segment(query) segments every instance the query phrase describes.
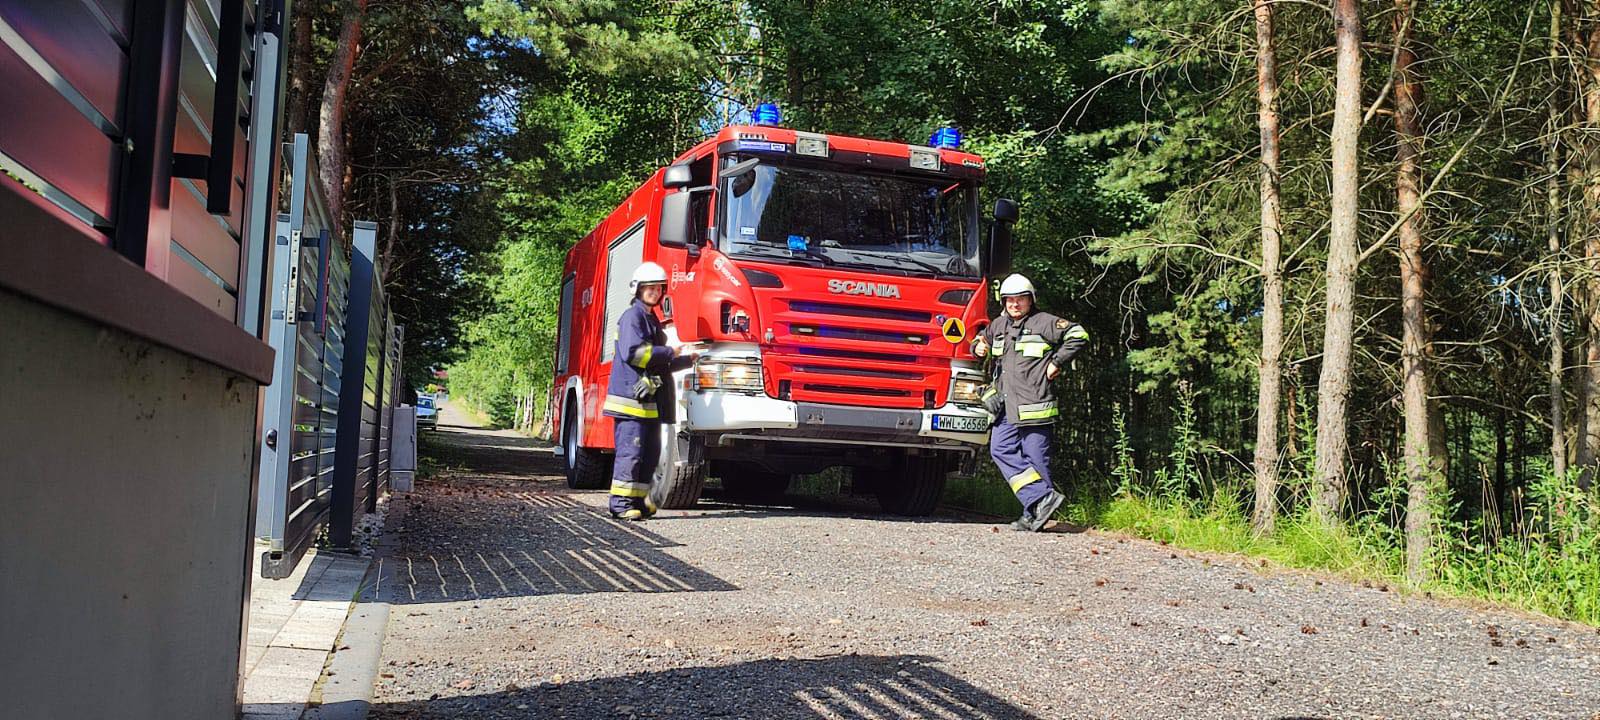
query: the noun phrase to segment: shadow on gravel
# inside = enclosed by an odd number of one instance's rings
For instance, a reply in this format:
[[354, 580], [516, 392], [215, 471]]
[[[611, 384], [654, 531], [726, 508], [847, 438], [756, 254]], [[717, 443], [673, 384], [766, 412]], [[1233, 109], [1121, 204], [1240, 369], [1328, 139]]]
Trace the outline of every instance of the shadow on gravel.
[[1038, 717], [964, 680], [930, 665], [938, 659], [919, 656], [847, 656], [819, 659], [762, 660], [726, 666], [677, 669], [475, 695], [375, 705], [370, 716], [375, 719], [472, 718], [596, 718], [619, 717], [662, 718], [761, 718], [767, 720], [898, 718], [963, 718], [985, 720], [1034, 720]]
[[662, 551], [677, 544], [634, 524], [616, 521], [566, 494], [447, 487], [403, 502], [396, 541], [380, 553], [376, 596], [397, 605], [493, 598], [610, 592], [657, 593], [726, 591], [739, 588]]
[[759, 506], [731, 504], [714, 500], [703, 500], [694, 510], [670, 511], [650, 522], [727, 518], [764, 519], [791, 517], [815, 517], [822, 515], [833, 518], [882, 521], [913, 524], [945, 525], [949, 524], [970, 525], [1009, 525], [1013, 519], [985, 515], [952, 508], [940, 508], [933, 516], [909, 517], [886, 514], [873, 507], [858, 506], [848, 501], [831, 498], [795, 498], [792, 505]]

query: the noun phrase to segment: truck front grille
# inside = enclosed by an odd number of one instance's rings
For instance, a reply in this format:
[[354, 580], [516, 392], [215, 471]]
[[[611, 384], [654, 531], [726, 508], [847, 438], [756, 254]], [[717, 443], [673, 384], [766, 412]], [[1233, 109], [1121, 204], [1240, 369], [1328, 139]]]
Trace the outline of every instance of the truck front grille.
[[823, 325], [797, 325], [791, 325], [791, 331], [798, 335], [834, 339], [858, 340], [889, 343], [906, 343], [925, 346], [929, 340], [929, 334], [921, 332], [901, 332]]
[[849, 386], [811, 383], [804, 383], [800, 386], [806, 391], [839, 395], [848, 395], [887, 398], [894, 397], [903, 398], [912, 396], [912, 391], [889, 388]]
[[840, 350], [827, 348], [807, 347], [797, 347], [798, 354], [806, 356], [835, 358], [895, 363], [917, 363], [919, 358], [913, 355], [907, 355], [850, 350]]
[[790, 300], [788, 304], [791, 311], [815, 315], [827, 315], [892, 320], [923, 324], [931, 322], [932, 313], [900, 309], [853, 305], [815, 301]]
[[905, 371], [853, 368], [805, 364], [797, 364], [791, 367], [797, 373], [872, 378], [879, 378], [918, 381], [926, 377], [926, 373]]

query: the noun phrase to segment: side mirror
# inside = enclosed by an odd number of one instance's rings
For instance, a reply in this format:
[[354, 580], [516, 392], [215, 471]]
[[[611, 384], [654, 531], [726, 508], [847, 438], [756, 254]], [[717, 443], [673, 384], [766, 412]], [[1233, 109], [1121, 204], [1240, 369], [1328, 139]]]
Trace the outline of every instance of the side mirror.
[[1001, 198], [996, 200], [993, 216], [995, 221], [1010, 224], [1014, 223], [1018, 220], [1019, 214], [1019, 210], [1018, 205], [1015, 200], [1005, 198]]
[[1018, 205], [1014, 200], [1001, 198], [996, 202], [993, 221], [986, 256], [986, 274], [993, 277], [1008, 273], [1012, 267], [1012, 253], [1014, 245], [1013, 227], [1018, 218]]
[[[693, 193], [687, 190], [680, 190], [663, 197], [661, 208], [658, 241], [663, 246], [681, 248], [689, 246], [691, 229], [690, 206]], [[686, 176], [688, 168], [680, 166]], [[669, 177], [673, 168], [668, 167]]]
[[663, 183], [666, 188], [681, 188], [690, 186], [693, 181], [692, 172], [689, 166], [685, 165], [671, 165], [665, 168]]

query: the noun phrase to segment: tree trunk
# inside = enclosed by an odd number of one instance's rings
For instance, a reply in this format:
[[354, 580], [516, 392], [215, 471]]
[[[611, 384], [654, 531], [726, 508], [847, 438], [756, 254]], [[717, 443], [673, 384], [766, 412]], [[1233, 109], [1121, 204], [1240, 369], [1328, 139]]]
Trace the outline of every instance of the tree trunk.
[[1426, 313], [1424, 280], [1427, 274], [1421, 227], [1426, 213], [1422, 205], [1420, 159], [1423, 141], [1419, 112], [1423, 88], [1413, 69], [1417, 59], [1411, 43], [1416, 0], [1395, 0], [1396, 12], [1393, 18], [1396, 44], [1393, 85], [1397, 145], [1396, 208], [1400, 218], [1398, 236], [1403, 328], [1402, 349], [1402, 393], [1404, 413], [1404, 440], [1402, 449], [1408, 496], [1406, 522], [1406, 575], [1412, 583], [1419, 584], [1426, 579], [1428, 553], [1433, 543], [1431, 510], [1437, 473], [1432, 461], [1431, 425], [1429, 420], [1430, 330]]
[[287, 131], [289, 136], [305, 131], [309, 125], [307, 107], [311, 97], [311, 69], [313, 28], [311, 7], [297, 8], [294, 16], [288, 65], [289, 86], [286, 113]]
[[1258, 99], [1258, 122], [1261, 146], [1260, 195], [1262, 262], [1264, 294], [1255, 455], [1255, 501], [1252, 523], [1257, 534], [1271, 534], [1277, 510], [1278, 466], [1278, 413], [1281, 389], [1281, 365], [1283, 310], [1283, 280], [1281, 272], [1281, 222], [1280, 209], [1278, 88], [1273, 21], [1274, 8], [1269, 0], [1255, 0], [1254, 10], [1257, 43]]
[[1358, 149], [1361, 114], [1361, 23], [1358, 0], [1333, 0], [1333, 15], [1336, 27], [1336, 94], [1331, 143], [1332, 189], [1329, 246], [1326, 276], [1326, 323], [1318, 391], [1318, 417], [1314, 487], [1314, 507], [1319, 517], [1328, 524], [1339, 524], [1347, 495], [1346, 465], [1348, 448], [1347, 407], [1351, 378], [1355, 273], [1357, 264], [1359, 170]]
[[[1498, 399], [1501, 401], [1496, 410], [1495, 447], [1495, 464], [1493, 484], [1493, 497], [1497, 499], [1507, 484], [1510, 458], [1509, 449], [1509, 424], [1504, 403], [1506, 395], [1503, 391]], [[1486, 515], [1489, 508], [1482, 508]]]
[[[1586, 360], [1586, 343], [1577, 342], [1573, 348], [1570, 363], [1579, 373], [1575, 390], [1576, 410], [1572, 419], [1574, 424], [1572, 434], [1574, 446], [1571, 451], [1575, 456], [1571, 465], [1581, 469], [1591, 463], [1588, 453], [1588, 446], [1585, 440], [1588, 433], [1588, 415], [1585, 411], [1590, 397], [1589, 386], [1582, 374]], [[1579, 291], [1574, 299], [1580, 308], [1586, 307], [1587, 298]]]
[[[1299, 434], [1301, 419], [1299, 403], [1300, 387], [1299, 367], [1289, 366], [1284, 369], [1283, 381], [1285, 386], [1282, 399], [1284, 406], [1284, 431], [1282, 455], [1287, 460], [1287, 465], [1297, 477], [1307, 469], [1300, 467], [1300, 441]], [[1285, 506], [1297, 510], [1302, 506], [1304, 485], [1297, 481], [1290, 487]]]
[[341, 30], [329, 67], [323, 90], [319, 114], [318, 153], [321, 186], [327, 199], [330, 220], [335, 228], [343, 228], [343, 205], [347, 165], [344, 120], [346, 113], [346, 98], [355, 63], [358, 57], [364, 16], [367, 0], [354, 0], [345, 10], [341, 23]]
[[[1592, 277], [1586, 281], [1588, 337], [1584, 371], [1586, 429], [1580, 461], [1583, 466], [1579, 481], [1585, 489], [1592, 483], [1596, 462], [1600, 455], [1600, 277]], [[1600, 12], [1600, 0], [1588, 0], [1584, 5], [1581, 31], [1583, 69], [1581, 79], [1585, 130], [1590, 133], [1600, 124], [1600, 23], [1596, 20]], [[1600, 261], [1600, 147], [1592, 138], [1585, 141], [1583, 170], [1584, 248], [1585, 258], [1591, 265]]]
[[[1517, 420], [1513, 436], [1515, 443], [1512, 453], [1516, 463], [1515, 471], [1510, 482], [1500, 489], [1496, 499], [1497, 512], [1502, 514], [1513, 486], [1517, 484], [1526, 482], [1529, 453], [1527, 451], [1527, 427], [1528, 421], [1527, 414], [1518, 412], [1516, 416]], [[1496, 520], [1498, 526], [1500, 519], [1497, 515]]]
[[[1562, 312], [1565, 299], [1560, 263], [1563, 259], [1561, 232], [1560, 144], [1558, 135], [1562, 122], [1558, 92], [1550, 99], [1548, 136], [1546, 150], [1547, 245], [1552, 266], [1548, 281], [1552, 306], [1549, 321], [1550, 344], [1548, 361], [1551, 430], [1550, 449], [1555, 475], [1564, 476], [1567, 470], [1567, 438], [1565, 424], [1563, 370], [1565, 362], [1562, 322]], [[1549, 62], [1553, 76], [1560, 77], [1562, 72], [1561, 43], [1562, 1], [1554, 0], [1551, 11]]]
[[380, 275], [380, 282], [386, 283], [392, 270], [392, 259], [394, 251], [398, 243], [398, 237], [401, 213], [398, 195], [396, 178], [391, 174], [386, 177], [388, 188], [389, 213], [387, 235], [379, 256], [380, 264], [378, 271]]

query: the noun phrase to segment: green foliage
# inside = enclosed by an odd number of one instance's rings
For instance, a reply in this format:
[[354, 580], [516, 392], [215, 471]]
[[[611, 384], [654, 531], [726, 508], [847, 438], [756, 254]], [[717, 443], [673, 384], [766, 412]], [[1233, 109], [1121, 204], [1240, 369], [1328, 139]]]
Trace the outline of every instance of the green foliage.
[[1126, 425], [1126, 416], [1120, 403], [1114, 405], [1113, 428], [1116, 438], [1116, 460], [1112, 475], [1117, 484], [1117, 497], [1127, 497], [1133, 495], [1140, 482], [1140, 473], [1134, 459], [1132, 444]]
[[[1188, 484], [1196, 478], [1188, 453], [1174, 453], [1167, 466], [1155, 470], [1156, 483], [1143, 491], [1122, 491], [1103, 505], [1088, 504], [1091, 514], [1082, 516], [1099, 526], [1195, 550], [1262, 557], [1287, 567], [1330, 571], [1352, 578], [1404, 586], [1404, 539], [1398, 520], [1405, 501], [1404, 487], [1395, 482], [1376, 491], [1371, 508], [1343, 526], [1329, 527], [1306, 507], [1279, 521], [1271, 535], [1263, 537], [1252, 532], [1244, 505], [1227, 491], [1196, 499]], [[1479, 521], [1471, 523], [1452, 522], [1456, 509], [1443, 493], [1437, 493], [1435, 538], [1439, 538], [1429, 559], [1431, 581], [1416, 589], [1491, 600], [1600, 626], [1600, 494], [1580, 489], [1575, 475], [1561, 478], [1545, 472], [1533, 484], [1512, 533], [1504, 537]]]
[[687, 62], [695, 59], [695, 49], [670, 30], [650, 21], [651, 14], [663, 11], [659, 6], [610, 0], [542, 0], [529, 6], [513, 0], [483, 0], [466, 8], [466, 17], [492, 36], [504, 36], [524, 44], [538, 57], [557, 66], [582, 65], [599, 74], [611, 74], [627, 69], [644, 69], [670, 62]]

